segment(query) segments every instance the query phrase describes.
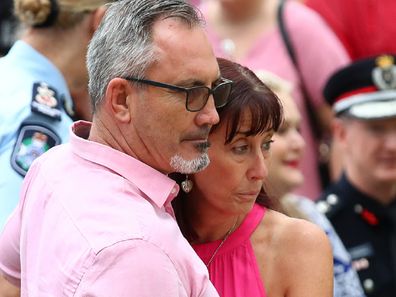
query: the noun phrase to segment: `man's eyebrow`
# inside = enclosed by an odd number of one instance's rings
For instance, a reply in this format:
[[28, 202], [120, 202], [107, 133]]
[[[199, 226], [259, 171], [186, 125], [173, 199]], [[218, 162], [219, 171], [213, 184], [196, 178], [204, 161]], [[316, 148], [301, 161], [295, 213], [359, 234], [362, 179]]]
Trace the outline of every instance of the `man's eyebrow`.
[[183, 80], [175, 82], [174, 85], [179, 86], [204, 86], [205, 84], [205, 83], [199, 80], [195, 79], [185, 79], [187, 80]]
[[[187, 80], [183, 80], [176, 83], [175, 85], [180, 86], [208, 86], [205, 84], [207, 83], [203, 81], [198, 79], [185, 79]], [[213, 85], [220, 81], [221, 79], [221, 75], [211, 82], [211, 85]]]

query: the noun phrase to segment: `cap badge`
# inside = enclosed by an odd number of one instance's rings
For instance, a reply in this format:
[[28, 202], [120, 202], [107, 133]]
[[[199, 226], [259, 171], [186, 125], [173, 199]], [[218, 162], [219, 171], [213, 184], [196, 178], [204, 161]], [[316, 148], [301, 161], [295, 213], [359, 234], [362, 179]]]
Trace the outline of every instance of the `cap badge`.
[[383, 90], [396, 89], [396, 67], [394, 63], [394, 57], [387, 55], [383, 55], [378, 57], [375, 61], [376, 65], [372, 73], [373, 82], [377, 87], [378, 89]]

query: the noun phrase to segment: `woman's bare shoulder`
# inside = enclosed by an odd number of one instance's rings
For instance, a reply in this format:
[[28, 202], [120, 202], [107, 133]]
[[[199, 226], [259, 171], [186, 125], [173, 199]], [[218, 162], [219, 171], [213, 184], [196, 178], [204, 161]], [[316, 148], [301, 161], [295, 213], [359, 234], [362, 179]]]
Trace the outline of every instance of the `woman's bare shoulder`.
[[302, 247], [306, 247], [311, 245], [316, 246], [322, 242], [327, 244], [328, 240], [326, 235], [322, 229], [316, 225], [306, 220], [302, 219], [292, 218], [274, 210], [268, 210], [261, 223], [258, 230], [260, 234], [271, 233], [272, 243], [283, 246], [287, 244], [286, 248]]
[[[288, 258], [296, 258], [304, 261], [309, 258], [321, 257], [324, 254], [331, 254], [331, 248], [327, 236], [324, 231], [314, 224], [306, 220], [289, 217], [277, 211], [268, 210], [262, 221], [256, 231], [252, 239], [256, 250], [267, 249], [266, 254], [271, 253], [272, 256], [282, 258], [281, 262], [290, 263]], [[300, 260], [293, 260], [295, 262]]]
[[[319, 227], [308, 221], [289, 217], [276, 211], [268, 210], [257, 230], [252, 241], [261, 271], [262, 276], [268, 290], [272, 292], [272, 296], [283, 296], [284, 292], [289, 292], [291, 296], [330, 296], [332, 291], [332, 257], [331, 248], [326, 235]], [[307, 279], [313, 280], [307, 283]]]

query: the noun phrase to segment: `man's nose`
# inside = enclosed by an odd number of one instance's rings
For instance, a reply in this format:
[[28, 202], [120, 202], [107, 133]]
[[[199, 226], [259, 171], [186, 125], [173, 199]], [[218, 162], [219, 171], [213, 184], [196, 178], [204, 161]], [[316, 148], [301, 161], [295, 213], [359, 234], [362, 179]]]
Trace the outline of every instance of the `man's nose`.
[[210, 95], [207, 102], [203, 108], [203, 109], [198, 112], [197, 117], [197, 123], [199, 126], [206, 125], [214, 125], [218, 123], [220, 119], [217, 111], [215, 105], [213, 95]]

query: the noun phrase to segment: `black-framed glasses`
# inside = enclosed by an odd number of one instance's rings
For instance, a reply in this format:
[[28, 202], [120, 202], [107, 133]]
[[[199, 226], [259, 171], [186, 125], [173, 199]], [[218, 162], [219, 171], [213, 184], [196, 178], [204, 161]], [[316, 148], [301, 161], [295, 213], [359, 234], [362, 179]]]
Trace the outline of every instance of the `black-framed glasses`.
[[196, 112], [202, 110], [206, 104], [210, 95], [213, 95], [215, 107], [218, 108], [225, 106], [228, 102], [229, 97], [232, 87], [233, 82], [225, 78], [220, 78], [219, 81], [212, 89], [206, 86], [181, 87], [179, 86], [173, 85], [145, 79], [140, 79], [132, 77], [124, 77], [124, 79], [157, 87], [164, 88], [176, 91], [183, 92], [186, 94], [186, 109], [191, 112]]

